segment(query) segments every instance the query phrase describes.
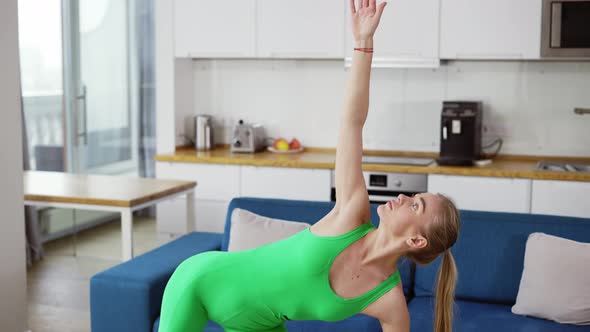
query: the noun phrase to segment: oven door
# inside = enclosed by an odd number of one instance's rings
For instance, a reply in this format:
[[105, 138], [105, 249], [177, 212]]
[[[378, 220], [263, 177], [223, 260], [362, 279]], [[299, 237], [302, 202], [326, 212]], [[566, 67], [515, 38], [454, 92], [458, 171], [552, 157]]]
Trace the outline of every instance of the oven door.
[[546, 58], [590, 58], [590, 0], [543, 0], [541, 51], [541, 57]]
[[[369, 202], [375, 204], [383, 204], [402, 194], [409, 196], [427, 191], [427, 174], [392, 173], [388, 172], [383, 172], [363, 171], [363, 175], [368, 194]], [[335, 172], [332, 170], [331, 179], [331, 201], [336, 201], [335, 176]]]

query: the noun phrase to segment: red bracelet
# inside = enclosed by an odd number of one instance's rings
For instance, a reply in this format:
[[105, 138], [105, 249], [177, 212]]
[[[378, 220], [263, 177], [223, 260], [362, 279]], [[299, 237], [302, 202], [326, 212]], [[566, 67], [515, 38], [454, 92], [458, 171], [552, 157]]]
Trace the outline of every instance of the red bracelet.
[[354, 48], [355, 51], [360, 51], [366, 53], [374, 53], [373, 48]]

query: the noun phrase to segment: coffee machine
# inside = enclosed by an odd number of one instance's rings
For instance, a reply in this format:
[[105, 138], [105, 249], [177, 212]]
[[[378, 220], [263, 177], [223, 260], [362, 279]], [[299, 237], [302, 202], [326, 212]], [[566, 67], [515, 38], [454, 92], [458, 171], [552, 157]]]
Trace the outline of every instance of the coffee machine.
[[442, 110], [441, 119], [440, 155], [436, 162], [440, 165], [456, 165], [469, 166], [473, 165], [474, 161], [481, 158], [481, 140], [482, 118], [482, 102], [474, 101], [444, 101]]

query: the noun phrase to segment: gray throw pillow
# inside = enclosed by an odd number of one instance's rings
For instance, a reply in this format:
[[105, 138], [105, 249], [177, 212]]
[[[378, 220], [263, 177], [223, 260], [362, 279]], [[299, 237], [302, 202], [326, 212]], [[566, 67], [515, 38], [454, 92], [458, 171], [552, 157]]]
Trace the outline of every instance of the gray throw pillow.
[[512, 313], [548, 319], [561, 323], [584, 325], [590, 325], [590, 243], [583, 243], [542, 233], [531, 233], [527, 239], [523, 272], [515, 305], [512, 308]]
[[236, 208], [232, 211], [231, 220], [231, 227], [229, 237], [228, 251], [240, 251], [254, 248], [284, 239], [310, 227], [310, 225], [304, 222], [290, 221], [265, 217], [242, 209]]

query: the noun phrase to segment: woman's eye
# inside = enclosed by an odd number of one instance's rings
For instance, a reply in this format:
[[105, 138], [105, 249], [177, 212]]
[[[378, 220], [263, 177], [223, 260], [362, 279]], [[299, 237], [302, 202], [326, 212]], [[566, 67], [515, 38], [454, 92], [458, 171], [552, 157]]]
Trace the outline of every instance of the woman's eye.
[[417, 203], [413, 203], [411, 206], [414, 211], [417, 211], [418, 207], [418, 204]]

